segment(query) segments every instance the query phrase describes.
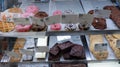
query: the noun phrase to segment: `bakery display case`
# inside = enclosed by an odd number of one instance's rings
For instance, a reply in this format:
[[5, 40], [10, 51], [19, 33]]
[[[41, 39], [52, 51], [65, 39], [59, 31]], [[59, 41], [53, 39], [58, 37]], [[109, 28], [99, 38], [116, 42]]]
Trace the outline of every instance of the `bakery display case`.
[[0, 13], [0, 63], [1, 61], [0, 66], [5, 67], [3, 66], [10, 67], [42, 67], [98, 67], [102, 65], [110, 67], [118, 67], [120, 66], [119, 62], [120, 54], [120, 29], [119, 31], [120, 26], [119, 17], [120, 11], [116, 3], [110, 0], [28, 0], [16, 0], [19, 2], [13, 7], [9, 8], [4, 11]]

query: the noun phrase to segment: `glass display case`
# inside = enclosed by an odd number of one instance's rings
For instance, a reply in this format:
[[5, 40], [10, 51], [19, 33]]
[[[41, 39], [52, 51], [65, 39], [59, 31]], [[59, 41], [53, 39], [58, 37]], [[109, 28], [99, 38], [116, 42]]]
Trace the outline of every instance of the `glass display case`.
[[[116, 3], [111, 2], [111, 0], [15, 0], [14, 4], [11, 4], [16, 6], [8, 8], [6, 10], [0, 13], [0, 62], [0, 67], [53, 67], [101, 67], [99, 66], [108, 67], [120, 67], [119, 61], [120, 55], [120, 29], [119, 31], [120, 25], [119, 19], [120, 17], [120, 11], [118, 7], [116, 7]], [[0, 2], [1, 5], [3, 3], [1, 2]]]

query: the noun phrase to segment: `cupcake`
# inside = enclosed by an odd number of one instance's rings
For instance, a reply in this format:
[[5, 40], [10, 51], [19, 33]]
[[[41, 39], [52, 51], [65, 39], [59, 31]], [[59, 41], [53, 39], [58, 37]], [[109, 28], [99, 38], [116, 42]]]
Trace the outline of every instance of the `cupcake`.
[[76, 31], [77, 27], [75, 24], [66, 24], [64, 28], [66, 31]]

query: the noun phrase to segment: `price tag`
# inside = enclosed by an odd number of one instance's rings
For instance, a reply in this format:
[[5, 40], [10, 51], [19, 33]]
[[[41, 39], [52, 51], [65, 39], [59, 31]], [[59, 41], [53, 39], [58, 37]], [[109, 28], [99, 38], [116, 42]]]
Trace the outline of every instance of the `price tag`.
[[21, 53], [24, 54], [34, 56], [34, 51], [29, 49], [20, 49]]
[[74, 24], [78, 23], [78, 15], [72, 14], [68, 14], [70, 15], [62, 15], [62, 23], [70, 24]]
[[9, 57], [20, 58], [20, 54], [19, 56], [17, 53], [10, 51], [5, 51], [5, 52]]
[[27, 25], [31, 24], [29, 18], [13, 18], [14, 23], [17, 25], [21, 24], [26, 25]]
[[107, 51], [107, 44], [105, 43], [98, 43], [100, 44], [95, 44], [95, 49], [94, 47], [95, 51], [101, 52], [104, 51]]
[[96, 9], [95, 11], [94, 9], [94, 16], [98, 18], [109, 18], [109, 17], [111, 13], [111, 11], [109, 10], [100, 10]]
[[46, 46], [40, 46], [38, 47], [37, 45], [36, 51], [39, 52], [49, 52], [49, 48]]
[[79, 17], [78, 22], [79, 22], [81, 27], [84, 27], [82, 26], [86, 27], [90, 27], [90, 25], [91, 25], [94, 18], [94, 16], [90, 14], [79, 14]]
[[48, 25], [58, 23], [60, 23], [62, 19], [61, 15], [56, 15], [54, 16], [46, 17], [45, 19], [45, 23]]
[[120, 40], [117, 40], [117, 42], [116, 47], [119, 48], [120, 48]]
[[57, 36], [57, 39], [58, 43], [62, 43], [67, 41], [71, 41], [71, 36]]
[[31, 21], [33, 24], [44, 25], [45, 23], [44, 22], [44, 18], [31, 17], [30, 16]]

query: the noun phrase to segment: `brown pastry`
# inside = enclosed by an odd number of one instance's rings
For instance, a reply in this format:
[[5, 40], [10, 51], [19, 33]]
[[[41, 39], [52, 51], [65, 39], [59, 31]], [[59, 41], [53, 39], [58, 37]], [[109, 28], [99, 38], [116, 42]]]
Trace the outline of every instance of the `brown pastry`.
[[37, 13], [36, 12], [35, 17], [41, 18], [48, 17], [48, 14], [45, 12], [42, 11]]
[[46, 30], [47, 26], [45, 25], [41, 26], [43, 25], [33, 24], [31, 30], [34, 31], [39, 32], [37, 31], [42, 31]]
[[89, 48], [93, 55], [97, 60], [103, 60], [107, 59], [109, 53], [107, 52], [109, 51], [101, 51], [103, 52], [99, 51], [96, 51], [95, 48], [95, 44], [97, 44], [102, 45], [98, 43], [104, 43], [103, 40], [103, 36], [101, 35], [90, 35], [89, 39], [90, 37], [90, 44]]
[[22, 10], [19, 8], [10, 8], [8, 11], [8, 12], [13, 13], [22, 13]]
[[106, 19], [102, 18], [94, 18], [93, 22], [92, 23], [92, 24], [95, 29], [99, 29], [102, 30], [107, 28]]
[[94, 14], [94, 10], [91, 10], [87, 13], [90, 14]]

